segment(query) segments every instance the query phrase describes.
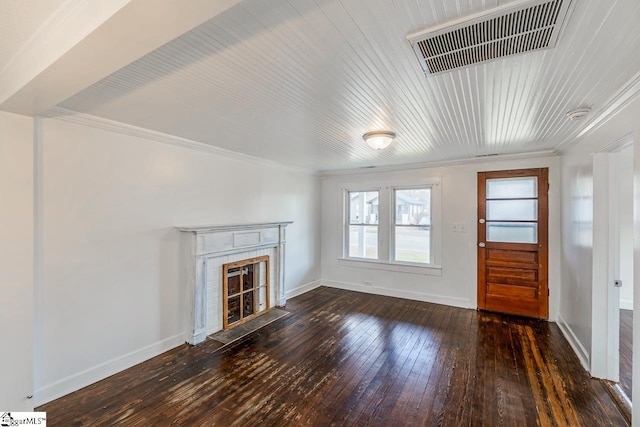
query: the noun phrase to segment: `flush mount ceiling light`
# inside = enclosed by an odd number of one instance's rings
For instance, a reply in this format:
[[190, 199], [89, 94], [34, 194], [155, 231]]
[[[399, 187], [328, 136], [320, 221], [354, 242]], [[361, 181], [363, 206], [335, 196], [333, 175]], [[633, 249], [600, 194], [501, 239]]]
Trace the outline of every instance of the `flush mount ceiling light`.
[[579, 108], [570, 111], [566, 113], [567, 117], [571, 120], [577, 120], [582, 119], [588, 115], [591, 111], [591, 109], [589, 108]]
[[392, 141], [396, 136], [395, 132], [387, 131], [374, 131], [363, 134], [363, 138], [370, 147], [377, 150], [381, 150], [389, 146]]

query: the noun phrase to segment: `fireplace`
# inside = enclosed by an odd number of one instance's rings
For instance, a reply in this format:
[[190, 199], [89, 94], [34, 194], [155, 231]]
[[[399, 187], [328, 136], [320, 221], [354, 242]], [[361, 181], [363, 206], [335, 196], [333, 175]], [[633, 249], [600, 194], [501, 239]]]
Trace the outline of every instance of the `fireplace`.
[[223, 288], [222, 292], [223, 306], [223, 329], [228, 329], [250, 320], [267, 311], [270, 305], [269, 268], [269, 255], [248, 259], [223, 265]]
[[[247, 224], [222, 226], [178, 227], [181, 232], [181, 278], [186, 304], [187, 343], [196, 344], [205, 340], [206, 336], [242, 323], [275, 306], [284, 306], [286, 302], [284, 290], [285, 264], [286, 228], [291, 222]], [[231, 289], [224, 283], [228, 276], [232, 277]], [[236, 276], [239, 283], [239, 288], [234, 281]]]

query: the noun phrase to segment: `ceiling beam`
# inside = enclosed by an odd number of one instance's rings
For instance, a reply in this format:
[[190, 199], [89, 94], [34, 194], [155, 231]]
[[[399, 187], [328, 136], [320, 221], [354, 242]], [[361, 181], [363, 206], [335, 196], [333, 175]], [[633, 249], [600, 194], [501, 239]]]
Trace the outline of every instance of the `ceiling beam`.
[[243, 0], [194, 0], [184, 1], [162, 0], [111, 0], [107, 2], [96, 2], [92, 0], [66, 2], [31, 39], [0, 74], [0, 110], [31, 116], [39, 115], [66, 99], [186, 32], [238, 4]]

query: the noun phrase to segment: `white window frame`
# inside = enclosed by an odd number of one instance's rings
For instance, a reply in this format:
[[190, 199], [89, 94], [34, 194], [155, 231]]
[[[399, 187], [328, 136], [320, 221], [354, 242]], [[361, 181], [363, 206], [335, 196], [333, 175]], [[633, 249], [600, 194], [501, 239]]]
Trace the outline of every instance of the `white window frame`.
[[[389, 241], [389, 261], [394, 264], [418, 266], [434, 266], [435, 253], [434, 249], [434, 217], [433, 219], [434, 197], [436, 184], [427, 184], [423, 185], [397, 186], [390, 187], [390, 199], [389, 203], [391, 210], [391, 217]], [[430, 230], [429, 238], [429, 245], [430, 263], [401, 261], [395, 259], [396, 231], [396, 191], [401, 190], [411, 190], [413, 189], [428, 189], [431, 191], [430, 198], [430, 216], [431, 222], [429, 226]]]
[[[342, 242], [343, 246], [340, 264], [344, 266], [431, 275], [441, 275], [442, 235], [441, 202], [441, 186], [439, 177], [433, 177], [418, 181], [402, 181], [396, 180], [386, 183], [377, 183], [373, 185], [350, 185], [343, 188], [342, 206], [343, 216]], [[430, 263], [414, 263], [394, 260], [395, 246], [395, 202], [394, 191], [402, 189], [431, 188], [431, 208]], [[349, 192], [379, 191], [378, 237], [378, 259], [349, 257]]]

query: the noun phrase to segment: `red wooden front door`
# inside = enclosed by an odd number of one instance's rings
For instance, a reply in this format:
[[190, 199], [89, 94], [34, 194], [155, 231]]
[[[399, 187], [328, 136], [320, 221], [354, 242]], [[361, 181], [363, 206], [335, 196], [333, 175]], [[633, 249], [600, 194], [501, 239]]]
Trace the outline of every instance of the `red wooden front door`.
[[545, 319], [548, 317], [548, 168], [484, 172], [478, 174], [478, 309]]

